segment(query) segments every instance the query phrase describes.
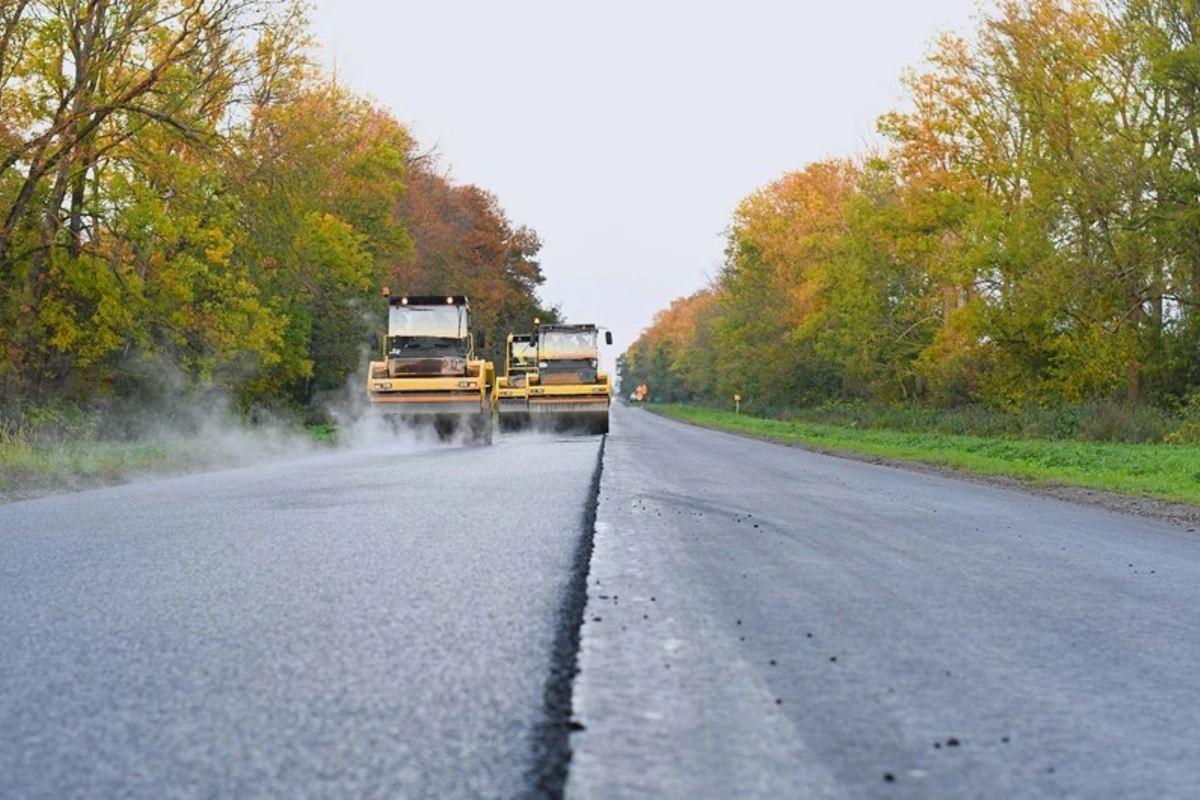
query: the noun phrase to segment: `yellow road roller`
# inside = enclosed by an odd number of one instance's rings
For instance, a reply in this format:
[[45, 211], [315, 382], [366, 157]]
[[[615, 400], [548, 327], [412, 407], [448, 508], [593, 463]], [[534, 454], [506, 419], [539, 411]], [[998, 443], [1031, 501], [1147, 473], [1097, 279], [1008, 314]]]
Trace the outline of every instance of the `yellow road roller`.
[[473, 335], [469, 301], [465, 295], [394, 295], [385, 287], [384, 292], [389, 307], [387, 334], [382, 344], [381, 360], [370, 362], [366, 389], [371, 411], [396, 426], [433, 430], [443, 440], [460, 436], [473, 441], [491, 444], [492, 438], [491, 394], [495, 380], [494, 364], [475, 355], [484, 345], [481, 335]]
[[[535, 337], [537, 360], [537, 370], [528, 374], [528, 407], [531, 421], [536, 428], [564, 432], [607, 433], [609, 428], [609, 411], [612, 387], [609, 375], [599, 370], [599, 337], [601, 329], [592, 324], [546, 324], [538, 327]], [[611, 331], [604, 331], [606, 344], [612, 344]]]
[[497, 414], [498, 423], [501, 431], [517, 431], [529, 427], [530, 421], [528, 398], [529, 375], [536, 372], [537, 356], [534, 334], [508, 334], [505, 355], [505, 374], [497, 378], [493, 404]]

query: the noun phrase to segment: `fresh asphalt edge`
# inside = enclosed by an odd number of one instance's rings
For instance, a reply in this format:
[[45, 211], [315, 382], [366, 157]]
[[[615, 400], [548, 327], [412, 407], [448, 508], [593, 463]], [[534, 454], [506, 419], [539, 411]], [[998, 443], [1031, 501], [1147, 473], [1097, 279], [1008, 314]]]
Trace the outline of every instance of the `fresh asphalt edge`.
[[582, 629], [587, 600], [587, 583], [594, 546], [595, 529], [606, 440], [606, 435], [601, 441], [596, 466], [584, 511], [579, 539], [564, 592], [551, 657], [550, 671], [544, 687], [542, 719], [535, 727], [533, 734], [533, 765], [527, 774], [530, 797], [557, 799], [564, 796], [572, 754], [569, 736], [577, 726], [572, 719], [573, 678], [579, 673], [578, 661]]

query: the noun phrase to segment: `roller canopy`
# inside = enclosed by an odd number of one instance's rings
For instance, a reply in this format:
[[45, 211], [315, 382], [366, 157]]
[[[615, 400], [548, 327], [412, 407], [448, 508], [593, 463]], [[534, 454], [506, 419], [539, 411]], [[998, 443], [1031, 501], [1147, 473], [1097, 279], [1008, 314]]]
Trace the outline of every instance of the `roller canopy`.
[[392, 305], [434, 306], [436, 305], [469, 306], [468, 299], [465, 295], [393, 295], [388, 296], [388, 302]]

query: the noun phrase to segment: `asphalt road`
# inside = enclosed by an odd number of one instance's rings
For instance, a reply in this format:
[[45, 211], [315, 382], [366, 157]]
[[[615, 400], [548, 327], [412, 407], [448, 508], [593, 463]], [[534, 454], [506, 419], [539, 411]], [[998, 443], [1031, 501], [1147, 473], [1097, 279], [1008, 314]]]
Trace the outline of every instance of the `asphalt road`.
[[[1200, 536], [1161, 524], [1016, 492], [834, 458], [689, 427], [636, 410], [615, 408], [609, 437], [504, 437], [493, 447], [386, 447], [0, 505], [0, 798], [415, 797], [527, 797], [552, 789], [571, 745], [568, 797], [1195, 798], [1200, 790]], [[577, 645], [580, 673], [569, 685]]]
[[835, 458], [685, 426], [638, 410], [617, 409], [606, 447], [574, 705], [576, 723], [568, 797], [1121, 798], [1200, 798], [1200, 535], [1158, 523], [1011, 491]]
[[522, 437], [487, 447], [384, 448], [0, 505], [0, 798], [515, 797], [535, 792], [555, 747], [547, 739], [547, 689], [561, 637], [564, 604], [598, 462], [600, 437], [565, 439]]

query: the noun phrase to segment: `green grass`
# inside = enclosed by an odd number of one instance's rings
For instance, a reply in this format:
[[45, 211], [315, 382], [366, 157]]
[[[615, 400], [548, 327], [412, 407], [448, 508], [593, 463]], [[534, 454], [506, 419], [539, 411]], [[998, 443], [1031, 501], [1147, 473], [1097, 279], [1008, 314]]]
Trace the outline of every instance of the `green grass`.
[[888, 430], [863, 430], [840, 426], [772, 420], [693, 406], [662, 405], [650, 407], [657, 413], [693, 424], [828, 449], [952, 468], [979, 475], [1014, 478], [1045, 486], [1073, 486], [1200, 505], [1200, 448], [1190, 444], [1130, 444], [1126, 443], [1013, 439]]
[[312, 447], [321, 448], [335, 446], [337, 431], [333, 425], [309, 426], [293, 439], [278, 441], [250, 439], [240, 446], [235, 437], [227, 442], [215, 442], [199, 437], [149, 441], [98, 440], [90, 431], [74, 430], [50, 437], [30, 426], [0, 421], [0, 501], [63, 491], [116, 484], [153, 474], [177, 474], [253, 462], [264, 455], [308, 452]]
[[305, 427], [304, 432], [313, 442], [323, 445], [333, 445], [337, 444], [337, 429], [335, 425], [331, 423], [325, 423], [318, 425], [309, 425]]
[[0, 498], [11, 495], [39, 494], [52, 491], [120, 483], [138, 475], [194, 469], [197, 463], [196, 453], [185, 444], [171, 444], [124, 442], [31, 443], [0, 440]]

